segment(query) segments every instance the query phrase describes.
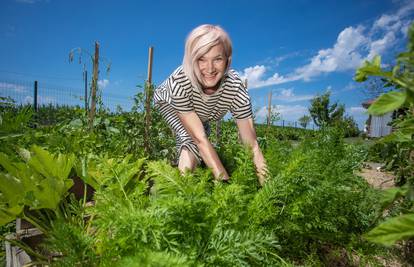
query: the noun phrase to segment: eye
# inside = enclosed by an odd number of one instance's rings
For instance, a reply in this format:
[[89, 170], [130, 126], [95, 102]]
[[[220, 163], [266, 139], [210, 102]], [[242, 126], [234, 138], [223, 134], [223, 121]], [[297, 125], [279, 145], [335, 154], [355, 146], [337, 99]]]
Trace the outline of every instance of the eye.
[[205, 62], [205, 59], [203, 58], [199, 58], [198, 61], [202, 63], [203, 62]]

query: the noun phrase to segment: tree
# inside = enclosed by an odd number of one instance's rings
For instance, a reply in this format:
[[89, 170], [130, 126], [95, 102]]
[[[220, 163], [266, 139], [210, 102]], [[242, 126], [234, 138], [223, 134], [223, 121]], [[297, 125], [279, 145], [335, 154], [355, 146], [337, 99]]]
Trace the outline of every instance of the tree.
[[345, 138], [346, 137], [355, 137], [359, 135], [360, 133], [360, 129], [359, 131], [358, 125], [352, 116], [344, 115], [344, 116], [341, 120], [336, 123], [338, 123], [338, 127], [343, 129]]
[[307, 115], [303, 115], [303, 116], [299, 118], [299, 123], [302, 127], [306, 129], [308, 125], [311, 120], [311, 117]]
[[336, 102], [330, 105], [330, 92], [328, 91], [320, 96], [318, 95], [311, 100], [311, 106], [309, 109], [310, 114], [314, 122], [318, 126], [331, 126], [342, 119], [345, 111], [345, 106]]

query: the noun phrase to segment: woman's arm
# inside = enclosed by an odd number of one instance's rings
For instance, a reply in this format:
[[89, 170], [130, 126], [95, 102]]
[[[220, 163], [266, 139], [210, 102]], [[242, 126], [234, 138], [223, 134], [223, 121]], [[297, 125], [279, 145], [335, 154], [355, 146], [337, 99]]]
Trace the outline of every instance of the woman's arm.
[[259, 182], [262, 186], [265, 181], [265, 177], [267, 173], [267, 166], [264, 158], [260, 148], [257, 141], [257, 138], [252, 118], [247, 118], [249, 119], [244, 119], [236, 120], [237, 125], [239, 130], [239, 134], [243, 144], [250, 146], [253, 152], [253, 160], [256, 167], [257, 174], [259, 178]]
[[216, 152], [209, 140], [206, 134], [202, 123], [197, 114], [194, 111], [182, 113], [178, 112], [178, 116], [186, 130], [192, 138], [195, 143], [198, 147], [201, 156], [204, 161], [208, 167], [212, 169], [213, 174], [216, 179], [221, 179], [225, 180], [230, 179]]

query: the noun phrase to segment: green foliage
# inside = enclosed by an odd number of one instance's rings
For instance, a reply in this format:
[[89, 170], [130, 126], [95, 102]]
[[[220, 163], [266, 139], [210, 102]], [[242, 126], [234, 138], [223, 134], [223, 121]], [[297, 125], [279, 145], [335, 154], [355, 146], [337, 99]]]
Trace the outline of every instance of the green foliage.
[[12, 134], [21, 133], [28, 128], [34, 114], [32, 109], [30, 106], [26, 106], [16, 107], [13, 100], [8, 98], [0, 97], [0, 136], [8, 135]]
[[312, 118], [311, 117], [307, 115], [303, 115], [303, 116], [299, 118], [299, 123], [302, 127], [306, 129], [308, 125]]
[[250, 207], [250, 217], [253, 224], [277, 232], [284, 252], [291, 256], [302, 253], [306, 254], [311, 244], [318, 244], [344, 242], [349, 242], [349, 238], [354, 234], [362, 233], [375, 218], [375, 204], [376, 198], [375, 193], [361, 178], [354, 175], [352, 170], [356, 168], [356, 163], [348, 162], [349, 158], [363, 158], [358, 155], [359, 151], [354, 149], [348, 149], [336, 131], [332, 130], [321, 134], [317, 138], [308, 140], [296, 149], [291, 152], [291, 154], [281, 167], [282, 171], [276, 176], [271, 179], [255, 197]]
[[343, 130], [345, 138], [346, 137], [357, 137], [360, 133], [360, 131], [356, 122], [352, 116], [344, 115], [342, 119], [336, 124], [337, 127]]
[[[403, 116], [394, 122], [395, 131], [389, 136], [385, 138], [383, 142], [395, 142], [396, 153], [392, 156], [399, 161], [394, 161], [398, 167], [398, 171], [402, 172], [403, 182], [407, 181], [409, 188], [408, 192], [414, 192], [413, 162], [414, 154], [413, 136], [414, 132], [414, 61], [414, 24], [411, 24], [408, 35], [409, 39], [407, 51], [398, 55], [396, 65], [388, 70], [384, 70], [381, 66], [381, 59], [378, 55], [370, 62], [365, 62], [363, 66], [356, 71], [355, 80], [360, 82], [365, 81], [371, 76], [381, 77], [390, 86], [395, 89], [382, 95], [371, 105], [367, 112], [373, 115], [379, 115], [400, 109], [406, 109], [407, 111]], [[413, 210], [411, 209], [405, 214], [389, 219], [369, 232], [366, 236], [369, 240], [386, 245], [390, 245], [399, 240], [414, 237], [414, 229]], [[409, 200], [412, 202], [411, 194], [407, 194]]]
[[393, 245], [396, 241], [410, 238], [414, 237], [414, 215], [412, 212], [411, 214], [407, 214], [392, 218], [386, 221], [375, 228], [364, 236], [370, 241], [386, 245]]
[[328, 91], [323, 94], [315, 97], [311, 100], [311, 106], [309, 109], [310, 114], [315, 124], [320, 127], [323, 126], [331, 126], [335, 123], [341, 120], [345, 111], [345, 107], [336, 103], [330, 104], [330, 92]]
[[408, 95], [402, 92], [391, 91], [391, 92], [382, 95], [369, 107], [368, 112], [373, 115], [382, 115], [389, 112], [393, 111], [398, 108], [402, 106], [405, 102]]
[[15, 161], [5, 154], [0, 152], [0, 165], [5, 169], [0, 174], [0, 181], [1, 219], [0, 224], [3, 225], [22, 215], [24, 208], [27, 207], [32, 210], [47, 209], [57, 212], [58, 205], [74, 182], [68, 178], [75, 159], [73, 155], [61, 155], [54, 156], [37, 146], [33, 146], [31, 151], [21, 150], [20, 155], [23, 161]]

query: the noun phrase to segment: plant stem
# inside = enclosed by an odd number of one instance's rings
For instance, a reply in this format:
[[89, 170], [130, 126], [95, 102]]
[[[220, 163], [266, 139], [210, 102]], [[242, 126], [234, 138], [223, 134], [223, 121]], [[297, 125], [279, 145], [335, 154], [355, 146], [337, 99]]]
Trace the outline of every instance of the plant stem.
[[28, 254], [36, 258], [44, 260], [48, 260], [48, 258], [47, 257], [36, 252], [31, 248], [23, 242], [16, 240], [4, 238], [5, 237], [0, 236], [0, 240], [3, 240], [9, 243], [22, 249]]

